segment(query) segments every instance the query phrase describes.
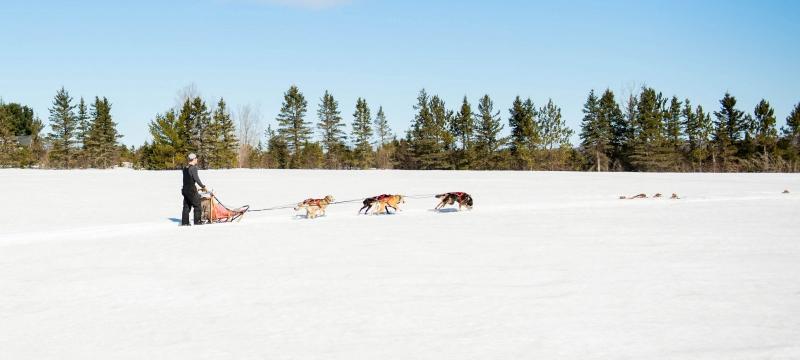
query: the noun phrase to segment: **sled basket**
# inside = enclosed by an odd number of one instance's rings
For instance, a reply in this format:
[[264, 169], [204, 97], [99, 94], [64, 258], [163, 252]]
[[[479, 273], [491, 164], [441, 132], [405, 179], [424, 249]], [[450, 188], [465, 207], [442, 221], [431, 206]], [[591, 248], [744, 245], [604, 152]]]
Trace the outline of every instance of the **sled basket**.
[[247, 205], [233, 209], [227, 207], [222, 204], [212, 192], [202, 193], [201, 194], [202, 221], [205, 223], [221, 223], [239, 221], [249, 209], [249, 205]]

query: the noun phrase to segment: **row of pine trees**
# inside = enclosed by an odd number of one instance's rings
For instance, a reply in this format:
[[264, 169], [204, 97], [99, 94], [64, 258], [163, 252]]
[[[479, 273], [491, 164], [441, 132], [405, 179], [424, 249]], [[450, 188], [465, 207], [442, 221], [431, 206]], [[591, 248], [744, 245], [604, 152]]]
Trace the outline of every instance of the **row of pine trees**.
[[[315, 121], [309, 121], [308, 102], [298, 87], [292, 86], [285, 92], [275, 127], [269, 126], [262, 136], [253, 136], [254, 122], [241, 114], [238, 125], [223, 98], [210, 106], [200, 96], [185, 96], [181, 105], [157, 115], [148, 125], [152, 140], [138, 148], [122, 146], [111, 113], [111, 103], [104, 97], [96, 97], [88, 106], [82, 97], [76, 103], [64, 88], [58, 91], [49, 110], [50, 133], [40, 138], [43, 125], [26, 105], [0, 103], [0, 166], [68, 168], [107, 168], [126, 162], [145, 169], [173, 169], [181, 166], [188, 152], [198, 153], [203, 168], [288, 168], [365, 169], [369, 168], [422, 169], [648, 171], [800, 171], [800, 103], [794, 107], [779, 132], [772, 106], [764, 99], [750, 112], [738, 109], [736, 97], [726, 93], [716, 109], [708, 110], [676, 96], [668, 97], [650, 87], [644, 87], [621, 102], [610, 89], [599, 94], [590, 90], [584, 105], [578, 147], [570, 143], [575, 131], [567, 126], [558, 106], [550, 99], [539, 107], [529, 98], [516, 97], [505, 118], [488, 94], [480, 97], [474, 107], [466, 96], [455, 108], [448, 107], [442, 98], [421, 89], [414, 105], [415, 115], [403, 137], [393, 134], [382, 106], [375, 113], [364, 98], [357, 99], [349, 128], [337, 99], [328, 91], [319, 99]], [[30, 136], [30, 146], [18, 146], [17, 136]]]

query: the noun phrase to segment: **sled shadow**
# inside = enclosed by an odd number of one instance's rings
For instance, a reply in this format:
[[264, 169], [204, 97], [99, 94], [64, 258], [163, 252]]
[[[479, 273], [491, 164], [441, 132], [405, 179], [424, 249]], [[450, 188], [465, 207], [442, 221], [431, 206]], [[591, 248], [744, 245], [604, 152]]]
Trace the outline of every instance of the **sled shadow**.
[[436, 210], [436, 209], [430, 211], [432, 211], [438, 213], [455, 213], [459, 212], [459, 210], [455, 208], [444, 208], [446, 209], [440, 209]]
[[175, 218], [170, 217], [170, 218], [167, 219], [174, 223], [181, 223], [181, 219]]

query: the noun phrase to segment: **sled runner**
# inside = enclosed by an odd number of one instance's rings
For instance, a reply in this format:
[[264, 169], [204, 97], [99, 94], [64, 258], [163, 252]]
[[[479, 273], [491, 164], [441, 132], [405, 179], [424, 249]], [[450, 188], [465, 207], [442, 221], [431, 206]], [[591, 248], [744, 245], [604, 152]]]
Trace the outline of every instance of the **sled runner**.
[[209, 191], [201, 194], [202, 221], [207, 224], [231, 222], [240, 220], [249, 209], [249, 204], [235, 209], [231, 209], [223, 205], [214, 194], [215, 193]]

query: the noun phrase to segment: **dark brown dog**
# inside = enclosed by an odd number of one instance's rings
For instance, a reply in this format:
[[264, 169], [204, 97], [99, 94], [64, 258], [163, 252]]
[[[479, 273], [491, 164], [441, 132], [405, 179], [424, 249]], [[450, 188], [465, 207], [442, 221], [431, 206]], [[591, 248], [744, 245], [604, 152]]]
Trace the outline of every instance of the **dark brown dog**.
[[448, 205], [452, 205], [457, 202], [459, 211], [461, 210], [462, 206], [468, 208], [466, 209], [471, 210], [473, 206], [473, 198], [469, 194], [462, 192], [451, 192], [447, 193], [441, 194], [434, 196], [441, 201], [439, 203], [434, 209], [438, 210]]

